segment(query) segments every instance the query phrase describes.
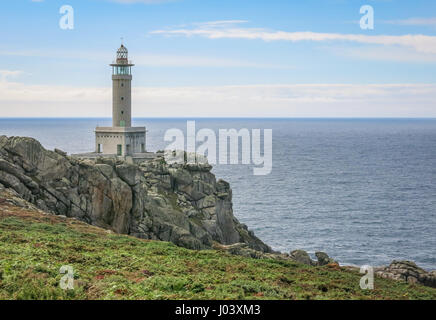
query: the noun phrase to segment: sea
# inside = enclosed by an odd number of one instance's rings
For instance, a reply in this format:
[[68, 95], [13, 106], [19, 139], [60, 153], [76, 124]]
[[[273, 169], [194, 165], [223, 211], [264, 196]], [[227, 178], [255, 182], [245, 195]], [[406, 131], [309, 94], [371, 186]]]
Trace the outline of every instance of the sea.
[[[376, 266], [389, 264], [394, 259], [411, 260], [427, 270], [436, 270], [436, 119], [204, 119], [151, 119], [135, 118], [134, 126], [147, 126], [147, 150], [154, 151], [163, 149], [170, 143], [163, 140], [167, 130], [175, 128], [186, 132], [187, 120], [195, 121], [197, 131], [204, 128], [215, 130], [217, 137], [219, 129], [262, 129], [272, 129], [272, 169], [270, 174], [261, 176], [253, 175], [253, 165], [233, 164], [219, 164], [213, 167], [214, 175], [229, 182], [233, 191], [233, 208], [235, 216], [273, 249], [286, 252], [298, 249], [306, 250], [312, 257], [316, 251], [324, 251], [342, 264], [359, 266], [366, 265]], [[32, 137], [40, 141], [46, 149], [58, 148], [69, 153], [82, 153], [94, 150], [94, 127], [99, 126], [111, 126], [111, 119], [81, 118], [55, 119], [51, 118], [15, 119], [0, 119], [0, 135]]]

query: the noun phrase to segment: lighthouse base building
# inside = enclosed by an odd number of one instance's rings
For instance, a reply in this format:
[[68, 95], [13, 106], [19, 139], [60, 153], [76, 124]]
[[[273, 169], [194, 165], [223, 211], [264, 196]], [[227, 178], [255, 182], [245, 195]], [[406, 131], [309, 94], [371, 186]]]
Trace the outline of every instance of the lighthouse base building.
[[96, 145], [95, 152], [98, 154], [109, 154], [119, 156], [132, 156], [139, 153], [141, 154], [146, 153], [146, 131], [145, 127], [97, 127], [95, 130]]
[[155, 154], [146, 151], [146, 127], [132, 127], [131, 114], [131, 96], [132, 66], [134, 66], [128, 59], [128, 49], [122, 44], [117, 51], [117, 57], [115, 62], [109, 65], [112, 67], [112, 80], [113, 86], [112, 91], [113, 95], [112, 116], [112, 127], [96, 127], [95, 132], [95, 151], [90, 153], [72, 155], [81, 158], [114, 157], [139, 162], [147, 159], [154, 158]]

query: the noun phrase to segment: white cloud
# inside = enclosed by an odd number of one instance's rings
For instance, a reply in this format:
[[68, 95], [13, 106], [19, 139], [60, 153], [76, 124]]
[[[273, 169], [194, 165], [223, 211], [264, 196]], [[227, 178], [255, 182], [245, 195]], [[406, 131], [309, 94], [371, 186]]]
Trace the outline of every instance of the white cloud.
[[[256, 85], [177, 87], [141, 87], [133, 89], [133, 116], [138, 117], [436, 117], [436, 110], [433, 105], [436, 100], [436, 84], [376, 84], [368, 85], [346, 84], [296, 84], [294, 85]], [[111, 117], [111, 88], [86, 88], [62, 86], [28, 85], [6, 81], [0, 83], [0, 117]]]
[[190, 28], [185, 28], [162, 30], [156, 30], [149, 32], [152, 34], [160, 34], [170, 36], [179, 35], [189, 37], [196, 36], [200, 36], [212, 39], [245, 39], [269, 41], [286, 41], [297, 42], [302, 41], [325, 42], [339, 41], [348, 42], [354, 42], [358, 43], [409, 47], [419, 52], [436, 54], [436, 36], [430, 36], [418, 34], [414, 35], [372, 35], [350, 34], [328, 33], [320, 33], [307, 31], [303, 32], [272, 31], [261, 28], [244, 28], [232, 27], [225, 24], [214, 25], [210, 22], [198, 24]]

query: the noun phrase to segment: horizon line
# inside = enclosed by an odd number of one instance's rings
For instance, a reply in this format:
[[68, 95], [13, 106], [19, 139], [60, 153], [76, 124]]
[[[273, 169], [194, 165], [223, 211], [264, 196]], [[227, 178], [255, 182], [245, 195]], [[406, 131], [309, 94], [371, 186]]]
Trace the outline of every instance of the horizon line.
[[[389, 119], [396, 120], [394, 119], [402, 120], [400, 119], [432, 120], [436, 120], [436, 117], [403, 117], [399, 116], [397, 117], [393, 116], [387, 117], [267, 117], [269, 116], [264, 117], [258, 116], [260, 117], [213, 117], [197, 116], [192, 117], [132, 117], [132, 119], [170, 119], [168, 120], [175, 119], [185, 120], [194, 119], [268, 119], [328, 119], [339, 119], [343, 120], [350, 119], [369, 119], [367, 120], [376, 119]], [[21, 119], [25, 120], [50, 119], [104, 119], [111, 120], [111, 117], [0, 117], [0, 120], [17, 120]]]

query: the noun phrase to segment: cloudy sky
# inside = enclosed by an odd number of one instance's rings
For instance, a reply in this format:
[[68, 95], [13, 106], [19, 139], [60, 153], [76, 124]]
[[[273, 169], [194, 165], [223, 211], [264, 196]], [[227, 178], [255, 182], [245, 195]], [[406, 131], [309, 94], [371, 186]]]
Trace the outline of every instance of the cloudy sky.
[[[133, 115], [137, 117], [436, 117], [436, 1], [370, 0], [309, 0], [303, 1], [277, 0], [45, 0], [0, 1], [0, 117], [109, 117], [111, 113], [111, 64], [122, 37], [136, 66], [133, 71]], [[66, 30], [59, 28], [60, 7], [70, 4], [74, 10], [74, 29]], [[374, 7], [374, 30], [361, 30], [359, 22], [361, 18], [360, 7], [365, 4]]]

